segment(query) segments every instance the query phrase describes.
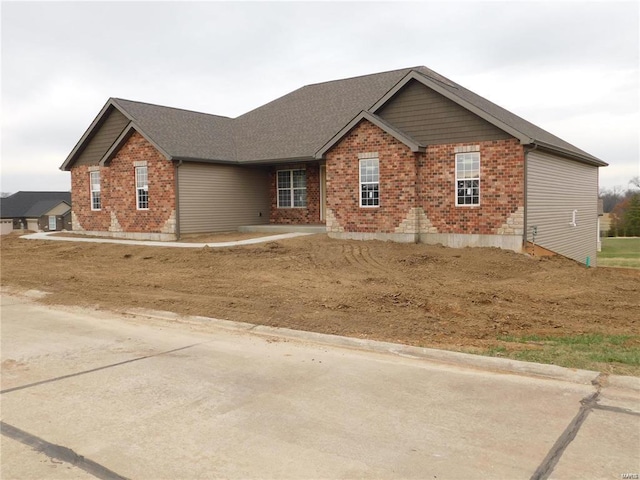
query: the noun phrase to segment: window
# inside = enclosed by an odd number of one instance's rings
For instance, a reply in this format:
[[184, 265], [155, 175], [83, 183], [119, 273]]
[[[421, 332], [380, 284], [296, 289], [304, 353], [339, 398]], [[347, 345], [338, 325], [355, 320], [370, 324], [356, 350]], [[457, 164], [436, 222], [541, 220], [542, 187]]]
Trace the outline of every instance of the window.
[[137, 208], [139, 210], [145, 210], [149, 208], [148, 180], [148, 172], [146, 166], [139, 167], [135, 167], [136, 192]]
[[49, 231], [55, 231], [57, 227], [56, 216], [48, 216], [48, 227]]
[[91, 171], [90, 174], [90, 183], [91, 205], [91, 210], [101, 210], [101, 202], [100, 179], [100, 171]]
[[479, 205], [480, 201], [480, 156], [479, 152], [464, 153], [456, 154], [456, 205], [460, 206], [467, 205]]
[[360, 159], [360, 207], [379, 207], [379, 158], [371, 158], [369, 159]]
[[277, 172], [278, 208], [301, 208], [307, 206], [306, 175], [306, 170], [282, 170]]

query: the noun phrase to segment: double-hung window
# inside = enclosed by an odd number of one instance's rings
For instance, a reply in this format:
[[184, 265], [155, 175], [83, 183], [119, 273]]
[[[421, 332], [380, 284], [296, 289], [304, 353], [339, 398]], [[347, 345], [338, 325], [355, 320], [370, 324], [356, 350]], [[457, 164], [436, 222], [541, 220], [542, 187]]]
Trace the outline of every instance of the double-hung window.
[[135, 167], [136, 196], [137, 210], [145, 210], [149, 208], [148, 180], [148, 171], [146, 166], [142, 166], [138, 167]]
[[480, 152], [456, 153], [456, 206], [473, 205], [480, 205]]
[[369, 158], [359, 160], [360, 181], [360, 207], [379, 207], [379, 158]]
[[89, 173], [90, 177], [90, 186], [91, 206], [91, 210], [101, 210], [101, 200], [100, 177], [100, 171], [92, 171]]
[[303, 208], [307, 206], [306, 172], [303, 168], [299, 170], [281, 170], [277, 172], [278, 208]]

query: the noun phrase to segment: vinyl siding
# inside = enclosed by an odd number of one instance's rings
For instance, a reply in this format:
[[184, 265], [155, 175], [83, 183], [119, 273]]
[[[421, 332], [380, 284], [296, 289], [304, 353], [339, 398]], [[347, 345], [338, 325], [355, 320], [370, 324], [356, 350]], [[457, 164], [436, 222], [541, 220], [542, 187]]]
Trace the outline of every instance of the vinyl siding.
[[97, 165], [101, 159], [125, 128], [129, 121], [125, 116], [116, 109], [112, 107], [111, 111], [80, 154], [74, 166], [85, 165]]
[[430, 89], [419, 82], [412, 80], [380, 109], [375, 113], [424, 145], [434, 144], [459, 143], [464, 142], [509, 139], [510, 135], [440, 94]]
[[[527, 189], [526, 196], [526, 210], [527, 240], [532, 241], [531, 233], [532, 227], [537, 226], [536, 243], [547, 249], [582, 263], [589, 257], [592, 266], [596, 266], [598, 209], [598, 168], [593, 166], [539, 152], [531, 152], [527, 155], [526, 168]], [[577, 210], [576, 226], [571, 225], [573, 210]]]
[[179, 193], [179, 212], [180, 230], [181, 234], [194, 233], [232, 231], [244, 225], [268, 224], [270, 207], [269, 196], [269, 177], [266, 170], [224, 165], [217, 165], [193, 163], [185, 163], [178, 168]]

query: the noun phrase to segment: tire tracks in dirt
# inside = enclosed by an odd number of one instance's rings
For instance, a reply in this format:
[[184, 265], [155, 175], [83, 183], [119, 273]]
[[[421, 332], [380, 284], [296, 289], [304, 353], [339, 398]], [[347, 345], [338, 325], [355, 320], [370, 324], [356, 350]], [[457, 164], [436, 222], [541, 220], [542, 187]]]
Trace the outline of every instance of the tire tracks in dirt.
[[350, 244], [342, 245], [341, 254], [348, 264], [360, 270], [372, 271], [380, 273], [389, 274], [391, 270], [373, 258], [370, 251], [369, 247], [364, 243], [360, 245], [356, 244]]

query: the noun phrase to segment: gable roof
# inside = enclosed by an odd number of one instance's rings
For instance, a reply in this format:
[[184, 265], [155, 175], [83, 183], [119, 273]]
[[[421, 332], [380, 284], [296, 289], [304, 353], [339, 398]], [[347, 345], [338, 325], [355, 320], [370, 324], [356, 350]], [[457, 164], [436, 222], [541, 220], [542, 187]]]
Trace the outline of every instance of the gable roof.
[[424, 145], [399, 130], [378, 116], [365, 111], [363, 111], [354, 118], [319, 150], [316, 153], [315, 157], [320, 160], [328, 150], [345, 136], [357, 125], [363, 120], [367, 120], [382, 130], [395, 138], [399, 141], [403, 143], [414, 152], [424, 152], [426, 149]]
[[524, 145], [533, 144], [563, 153], [576, 156], [580, 159], [599, 164], [606, 165], [606, 163], [582, 150], [524, 119], [425, 67], [416, 67], [372, 106], [371, 111], [376, 112], [401, 89], [412, 80], [416, 80], [453, 101], [492, 124], [518, 139]]
[[[385, 122], [374, 114], [412, 79], [420, 82], [517, 138], [525, 145], [536, 145], [587, 163], [605, 165], [602, 161], [427, 68], [421, 66], [308, 85], [233, 119], [226, 117], [114, 98], [110, 99], [60, 168], [67, 171], [90, 140], [92, 131], [99, 127], [102, 117], [108, 114], [109, 108], [116, 108], [131, 121], [102, 159], [102, 165], [135, 129], [170, 160], [242, 163], [250, 164], [286, 161], [304, 161], [319, 158], [330, 148], [332, 140], [338, 141], [344, 129], [365, 111], [375, 122]], [[386, 122], [385, 126], [411, 143], [416, 141]]]
[[32, 218], [39, 217], [45, 214], [53, 208], [63, 202], [71, 206], [71, 192], [49, 192], [19, 191], [13, 195], [0, 199], [0, 214], [1, 218]]

